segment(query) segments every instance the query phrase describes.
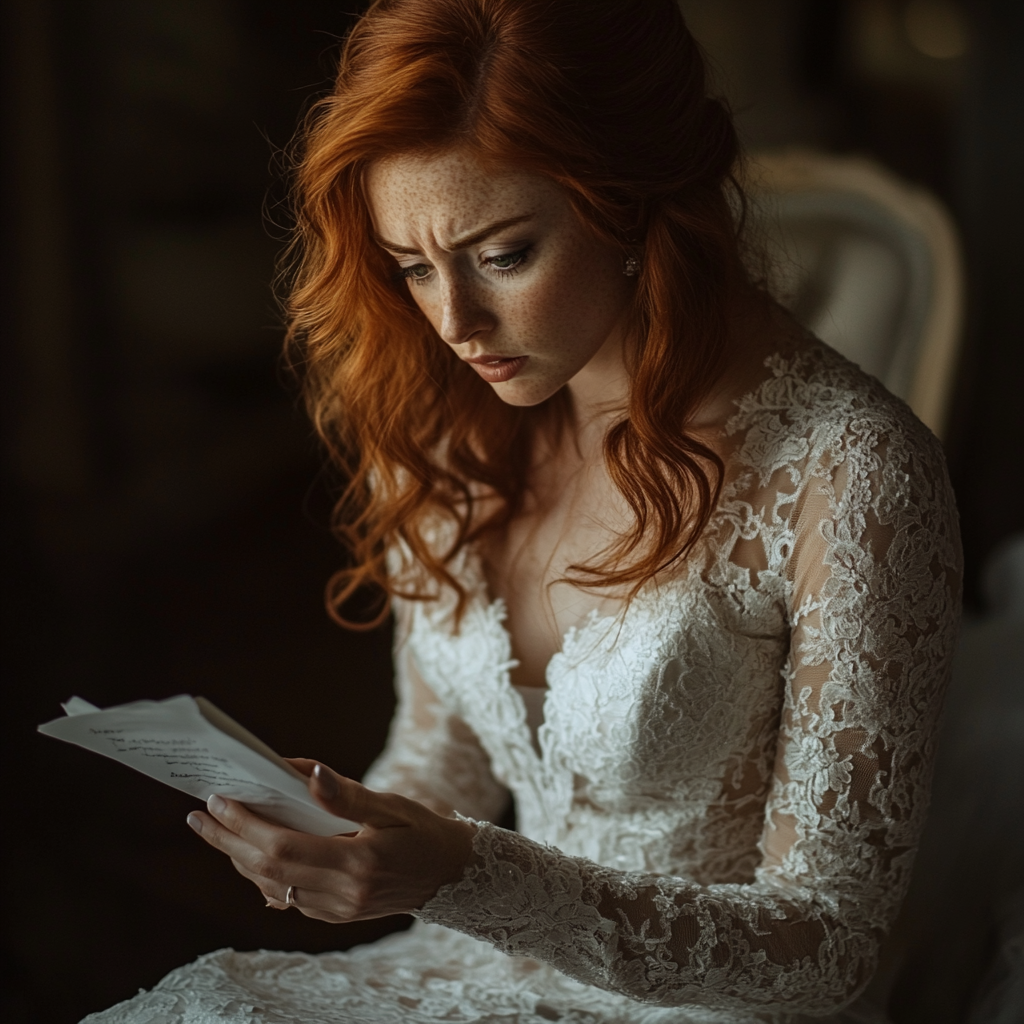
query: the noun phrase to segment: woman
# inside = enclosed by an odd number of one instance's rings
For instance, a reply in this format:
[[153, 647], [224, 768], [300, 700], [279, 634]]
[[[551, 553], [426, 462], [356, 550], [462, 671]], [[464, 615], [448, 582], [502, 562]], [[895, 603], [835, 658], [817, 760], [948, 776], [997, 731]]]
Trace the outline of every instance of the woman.
[[[336, 89], [313, 116], [298, 174], [300, 261], [291, 296], [292, 342], [301, 352], [314, 422], [351, 481], [338, 517], [355, 559], [331, 590], [335, 613], [365, 583], [382, 588], [395, 612], [398, 709], [386, 750], [361, 786], [309, 761], [297, 761], [323, 806], [366, 825], [358, 835], [319, 839], [268, 824], [235, 803], [216, 799], [188, 821], [276, 906], [337, 923], [405, 911], [420, 919], [410, 931], [343, 955], [216, 952], [172, 974], [157, 987], [91, 1021], [722, 1021], [834, 1018], [863, 990], [906, 886], [925, 807], [935, 725], [958, 621], [959, 551], [952, 501], [937, 441], [880, 385], [799, 329], [750, 279], [740, 255], [735, 132], [721, 104], [707, 97], [703, 61], [672, 0], [378, 0], [347, 40]], [[520, 831], [493, 826], [512, 792]]]

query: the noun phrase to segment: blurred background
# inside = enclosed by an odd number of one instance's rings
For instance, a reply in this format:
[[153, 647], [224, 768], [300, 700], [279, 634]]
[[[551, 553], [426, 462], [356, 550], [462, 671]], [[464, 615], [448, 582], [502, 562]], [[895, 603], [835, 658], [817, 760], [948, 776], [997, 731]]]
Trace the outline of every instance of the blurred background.
[[[339, 929], [264, 909], [257, 893], [185, 827], [190, 799], [34, 733], [73, 692], [101, 706], [186, 692], [205, 695], [284, 754], [315, 757], [357, 777], [381, 747], [391, 710], [389, 632], [347, 633], [327, 621], [322, 587], [343, 556], [326, 528], [334, 486], [278, 360], [282, 331], [270, 284], [281, 243], [284, 189], [281, 154], [308, 104], [329, 87], [339, 41], [362, 6], [357, 0], [6, 0], [4, 8], [3, 309], [3, 679], [13, 722], [5, 731], [4, 915], [0, 1020], [66, 1024], [152, 985], [171, 968], [222, 945], [327, 950], [369, 940], [404, 923], [394, 919]], [[835, 154], [864, 154], [941, 198], [957, 223], [967, 265], [967, 315], [944, 440], [961, 510], [971, 621], [989, 614], [983, 567], [1024, 526], [1021, 326], [1024, 147], [1024, 5], [1018, 0], [682, 0], [751, 149], [804, 144]], [[959, 880], [951, 881], [933, 952], [903, 958], [887, 979], [895, 1022], [967, 1020], [992, 985], [993, 956], [1007, 925], [998, 914], [975, 913], [969, 936], [957, 930]], [[967, 792], [965, 806], [994, 820], [1004, 812]], [[1009, 817], [992, 830], [994, 844], [1021, 824]]]

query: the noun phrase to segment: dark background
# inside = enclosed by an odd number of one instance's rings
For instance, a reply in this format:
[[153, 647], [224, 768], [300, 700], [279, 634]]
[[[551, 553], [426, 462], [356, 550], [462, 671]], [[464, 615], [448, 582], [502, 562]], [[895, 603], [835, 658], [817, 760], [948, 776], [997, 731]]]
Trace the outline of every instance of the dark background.
[[[264, 909], [259, 895], [185, 827], [190, 800], [117, 766], [34, 734], [72, 692], [103, 705], [186, 692], [204, 694], [285, 754], [315, 757], [357, 777], [381, 747], [391, 709], [388, 631], [349, 634], [327, 621], [322, 587], [343, 556], [326, 529], [333, 490], [298, 402], [279, 366], [280, 320], [270, 289], [284, 219], [281, 153], [307, 104], [328, 87], [338, 46], [359, 0], [9, 0], [4, 7], [3, 541], [3, 675], [6, 708], [1, 1021], [65, 1024], [152, 985], [169, 969], [219, 946], [330, 949], [366, 941], [403, 922], [383, 921], [339, 929]], [[1024, 38], [1020, 0], [683, 0], [752, 149], [801, 142], [838, 152], [866, 152], [942, 197], [959, 223], [969, 267], [970, 310], [946, 444], [962, 515], [969, 604], [980, 611], [979, 568], [997, 542], [1022, 528], [1021, 216]], [[909, 997], [892, 1007], [899, 1024], [924, 1018]], [[931, 57], [912, 30], [932, 18]]]

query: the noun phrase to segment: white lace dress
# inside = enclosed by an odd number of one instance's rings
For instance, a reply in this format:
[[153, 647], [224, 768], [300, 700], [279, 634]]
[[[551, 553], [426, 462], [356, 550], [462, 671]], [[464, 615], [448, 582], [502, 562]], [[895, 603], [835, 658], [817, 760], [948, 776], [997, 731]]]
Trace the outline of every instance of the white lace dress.
[[673, 579], [644, 589], [622, 618], [591, 617], [568, 634], [548, 668], [542, 725], [532, 737], [523, 700], [510, 683], [511, 649], [501, 602], [489, 600], [478, 557], [464, 550], [454, 568], [473, 597], [460, 631], [452, 633], [452, 596], [400, 607], [396, 664], [400, 702], [387, 747], [366, 778], [370, 786], [443, 801], [483, 823], [500, 813], [510, 790], [516, 802], [519, 833], [481, 824], [471, 867], [422, 908], [412, 929], [350, 952], [318, 955], [221, 950], [171, 973], [155, 989], [87, 1020], [92, 1024], [171, 1024], [484, 1021], [511, 1024], [627, 1022], [721, 1022], [868, 1019], [839, 1013], [861, 992], [906, 886], [926, 806], [937, 718], [958, 626], [960, 559], [957, 523], [941, 449], [904, 406], [831, 350], [815, 344], [768, 361], [769, 379], [740, 402], [727, 427], [734, 469], [700, 548]]

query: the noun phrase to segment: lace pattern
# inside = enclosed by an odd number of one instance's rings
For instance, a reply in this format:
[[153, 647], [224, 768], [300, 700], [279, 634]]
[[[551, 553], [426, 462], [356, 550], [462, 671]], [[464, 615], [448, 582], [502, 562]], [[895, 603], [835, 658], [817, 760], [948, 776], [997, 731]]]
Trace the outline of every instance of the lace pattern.
[[467, 649], [486, 628], [499, 640], [501, 606], [481, 604], [480, 619], [447, 663], [440, 651], [439, 609], [422, 613], [409, 638], [424, 677], [479, 735], [496, 773], [528, 811], [522, 836], [481, 825], [474, 860], [460, 883], [443, 888], [419, 916], [486, 939], [507, 953], [532, 956], [581, 981], [659, 1005], [688, 1004], [826, 1014], [852, 1000], [872, 975], [878, 944], [902, 899], [925, 810], [935, 727], [958, 625], [959, 557], [955, 516], [939, 446], [902, 406], [833, 353], [818, 346], [771, 363], [772, 377], [742, 404], [727, 428], [738, 439], [734, 473], [701, 550], [681, 578], [637, 599], [620, 624], [594, 619], [570, 635], [549, 670], [548, 719], [540, 733], [544, 757], [531, 759], [524, 743], [496, 735], [493, 722], [521, 717], [496, 658], [489, 684], [480, 685], [488, 664]]
[[[840, 1010], [861, 991], [905, 889], [927, 802], [936, 723], [958, 627], [960, 555], [955, 512], [939, 445], [900, 402], [824, 345], [806, 342], [769, 360], [767, 380], [741, 401], [727, 427], [731, 470], [718, 508], [697, 550], [675, 577], [647, 586], [619, 619], [592, 614], [568, 634], [548, 667], [544, 720], [533, 740], [522, 700], [509, 681], [513, 654], [501, 602], [489, 600], [479, 558], [465, 549], [452, 566], [472, 597], [459, 631], [452, 629], [453, 597], [397, 605], [396, 671], [399, 706], [386, 749], [365, 781], [479, 820], [472, 859], [462, 879], [441, 889], [419, 912], [414, 929], [349, 953], [322, 956], [221, 951], [171, 974], [152, 991], [90, 1019], [91, 1024], [212, 1024], [216, 1022], [461, 1021], [668, 1024], [879, 1020], [866, 1010]], [[518, 834], [493, 826], [510, 792], [517, 803]]]

